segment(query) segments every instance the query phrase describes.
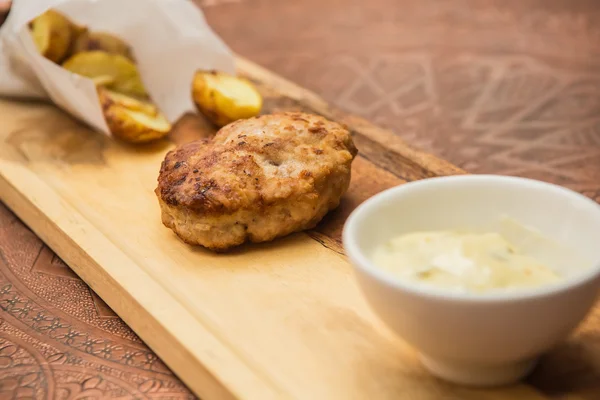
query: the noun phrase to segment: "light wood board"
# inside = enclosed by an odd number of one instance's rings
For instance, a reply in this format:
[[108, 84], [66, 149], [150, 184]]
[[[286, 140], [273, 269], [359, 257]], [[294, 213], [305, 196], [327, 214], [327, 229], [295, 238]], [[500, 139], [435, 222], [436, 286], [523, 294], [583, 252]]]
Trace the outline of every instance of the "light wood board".
[[454, 399], [477, 400], [512, 399], [541, 399], [546, 398], [527, 384], [492, 390], [474, 390], [447, 385], [430, 377], [418, 363], [413, 350], [389, 333], [368, 308], [356, 286], [352, 270], [341, 251], [340, 234], [344, 219], [353, 208], [375, 193], [410, 180], [463, 172], [450, 164], [405, 146], [394, 134], [330, 107], [320, 98], [240, 58], [239, 71], [256, 82], [265, 96], [265, 112], [298, 109], [319, 113], [350, 126], [361, 155], [354, 161], [352, 185], [340, 208], [332, 214], [314, 231], [298, 234], [267, 244], [246, 246], [230, 254], [219, 255], [183, 244], [171, 231], [162, 226], [154, 190], [161, 160], [173, 145], [206, 133], [206, 127], [193, 118], [183, 120], [172, 140], [141, 148], [121, 145], [91, 131], [53, 107], [41, 104], [0, 100], [0, 198], [112, 307], [194, 392], [204, 399]]

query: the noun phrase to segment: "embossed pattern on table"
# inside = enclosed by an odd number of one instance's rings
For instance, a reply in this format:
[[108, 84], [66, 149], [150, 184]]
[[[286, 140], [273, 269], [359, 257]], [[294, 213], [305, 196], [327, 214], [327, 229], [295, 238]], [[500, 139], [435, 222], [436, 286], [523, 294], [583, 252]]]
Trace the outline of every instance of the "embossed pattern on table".
[[[524, 175], [564, 184], [600, 201], [600, 11], [593, 1], [465, 1], [431, 2], [376, 0], [370, 2], [333, 0], [275, 1], [204, 0], [208, 20], [234, 50], [318, 93], [340, 106], [389, 127], [412, 143], [435, 153], [471, 171]], [[6, 209], [0, 204], [0, 398], [72, 398], [89, 396], [119, 398], [188, 398], [189, 392], [107, 306]], [[577, 335], [550, 355], [530, 381], [551, 397], [574, 391], [582, 398], [594, 399], [600, 378], [591, 372], [600, 352], [600, 337], [585, 326]], [[567, 383], [561, 381], [566, 369], [574, 378]], [[565, 358], [574, 360], [567, 368], [560, 365]]]
[[368, 1], [321, 0], [287, 1], [256, 0], [239, 5], [224, 5], [207, 10], [207, 19], [234, 50], [301, 85], [318, 92], [338, 106], [392, 129], [411, 143], [474, 173], [496, 173], [526, 176], [566, 185], [600, 201], [600, 7], [593, 1], [544, 0], [508, 1], [473, 0], [435, 2], [383, 0]]
[[96, 398], [110, 397], [115, 398], [191, 398], [187, 390], [165, 366], [109, 308], [58, 258], [4, 206], [0, 206], [0, 398], [72, 399], [85, 397]]

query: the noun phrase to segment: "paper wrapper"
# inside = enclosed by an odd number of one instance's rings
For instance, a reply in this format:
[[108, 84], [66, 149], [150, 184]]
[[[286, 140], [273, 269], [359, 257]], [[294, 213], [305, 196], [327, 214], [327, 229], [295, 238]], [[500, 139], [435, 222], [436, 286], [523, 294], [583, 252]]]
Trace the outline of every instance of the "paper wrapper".
[[48, 99], [69, 113], [109, 136], [110, 131], [104, 119], [93, 80], [69, 72], [39, 54], [29, 32], [28, 23], [34, 18], [50, 8], [57, 10], [78, 24], [86, 26], [92, 31], [100, 31], [113, 34], [121, 38], [131, 46], [143, 82], [152, 100], [172, 123], [186, 112], [194, 110], [191, 94], [191, 85], [195, 71], [199, 69], [213, 69], [234, 73], [234, 58], [227, 47], [207, 24], [201, 11], [189, 0], [14, 0], [8, 19], [0, 30], [0, 96]]

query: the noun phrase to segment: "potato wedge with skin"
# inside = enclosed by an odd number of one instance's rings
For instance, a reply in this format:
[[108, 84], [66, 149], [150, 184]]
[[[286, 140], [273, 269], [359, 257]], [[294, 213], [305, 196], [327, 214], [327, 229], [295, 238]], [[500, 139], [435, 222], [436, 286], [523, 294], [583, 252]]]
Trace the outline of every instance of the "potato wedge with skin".
[[30, 23], [30, 28], [33, 40], [39, 52], [48, 59], [56, 63], [60, 63], [67, 55], [70, 48], [73, 35], [73, 25], [64, 15], [52, 10], [48, 10], [34, 19]]
[[102, 75], [92, 78], [91, 78], [97, 87], [98, 86], [107, 86], [112, 84], [116, 81], [115, 80], [112, 76]]
[[130, 110], [142, 112], [150, 116], [155, 116], [159, 114], [158, 108], [153, 104], [147, 101], [118, 93], [105, 88], [98, 88], [98, 92], [100, 99], [102, 105], [116, 104], [122, 106]]
[[115, 97], [115, 93], [100, 87], [98, 93], [106, 122], [113, 136], [124, 141], [132, 143], [144, 143], [156, 140], [165, 137], [171, 129], [171, 125], [167, 119], [162, 115], [154, 105], [118, 94]]
[[100, 32], [92, 32], [86, 31], [78, 36], [74, 42], [70, 53], [73, 55], [84, 52], [93, 51], [103, 51], [112, 54], [119, 54], [133, 61], [134, 61], [130, 46], [125, 43], [124, 41], [117, 37], [108, 33]]
[[86, 26], [77, 24], [71, 21], [72, 37], [72, 42], [73, 42], [78, 39], [81, 35], [85, 34], [88, 32], [88, 28]]
[[243, 78], [230, 75], [225, 73], [213, 71], [198, 71], [195, 75], [192, 86], [192, 97], [197, 108], [202, 113], [217, 126], [222, 127], [236, 120], [249, 118], [258, 115], [261, 111], [263, 100], [260, 94], [251, 82]]
[[169, 132], [171, 128], [170, 124], [163, 115], [150, 116], [141, 112], [127, 109], [121, 106], [115, 105], [105, 111], [105, 117], [112, 134], [117, 138], [132, 143], [147, 143], [165, 137]]
[[103, 51], [91, 51], [76, 54], [65, 61], [62, 65], [64, 68], [72, 72], [89, 78], [110, 77], [114, 79], [113, 83], [106, 86], [113, 90], [125, 94], [145, 98], [147, 97], [147, 93], [143, 84], [136, 65], [130, 59], [118, 54], [110, 54]]

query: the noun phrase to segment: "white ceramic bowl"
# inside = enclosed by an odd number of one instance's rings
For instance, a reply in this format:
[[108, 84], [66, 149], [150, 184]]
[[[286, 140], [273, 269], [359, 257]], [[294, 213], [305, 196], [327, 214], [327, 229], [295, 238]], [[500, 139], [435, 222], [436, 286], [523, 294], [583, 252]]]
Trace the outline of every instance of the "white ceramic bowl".
[[[463, 175], [428, 179], [394, 187], [371, 198], [359, 206], [347, 220], [343, 234], [344, 247], [355, 269], [359, 283], [371, 307], [390, 328], [419, 351], [424, 365], [434, 375], [456, 383], [481, 386], [501, 385], [515, 382], [530, 372], [538, 357], [562, 340], [582, 321], [594, 304], [600, 287], [600, 205], [577, 193], [559, 186], [528, 179], [489, 175]], [[400, 281], [374, 265], [370, 259], [375, 247], [397, 235], [414, 231], [480, 227], [504, 216], [511, 217], [523, 224], [537, 229], [544, 236], [567, 246], [592, 263], [592, 267], [574, 274], [558, 284], [509, 293], [456, 294]]]

